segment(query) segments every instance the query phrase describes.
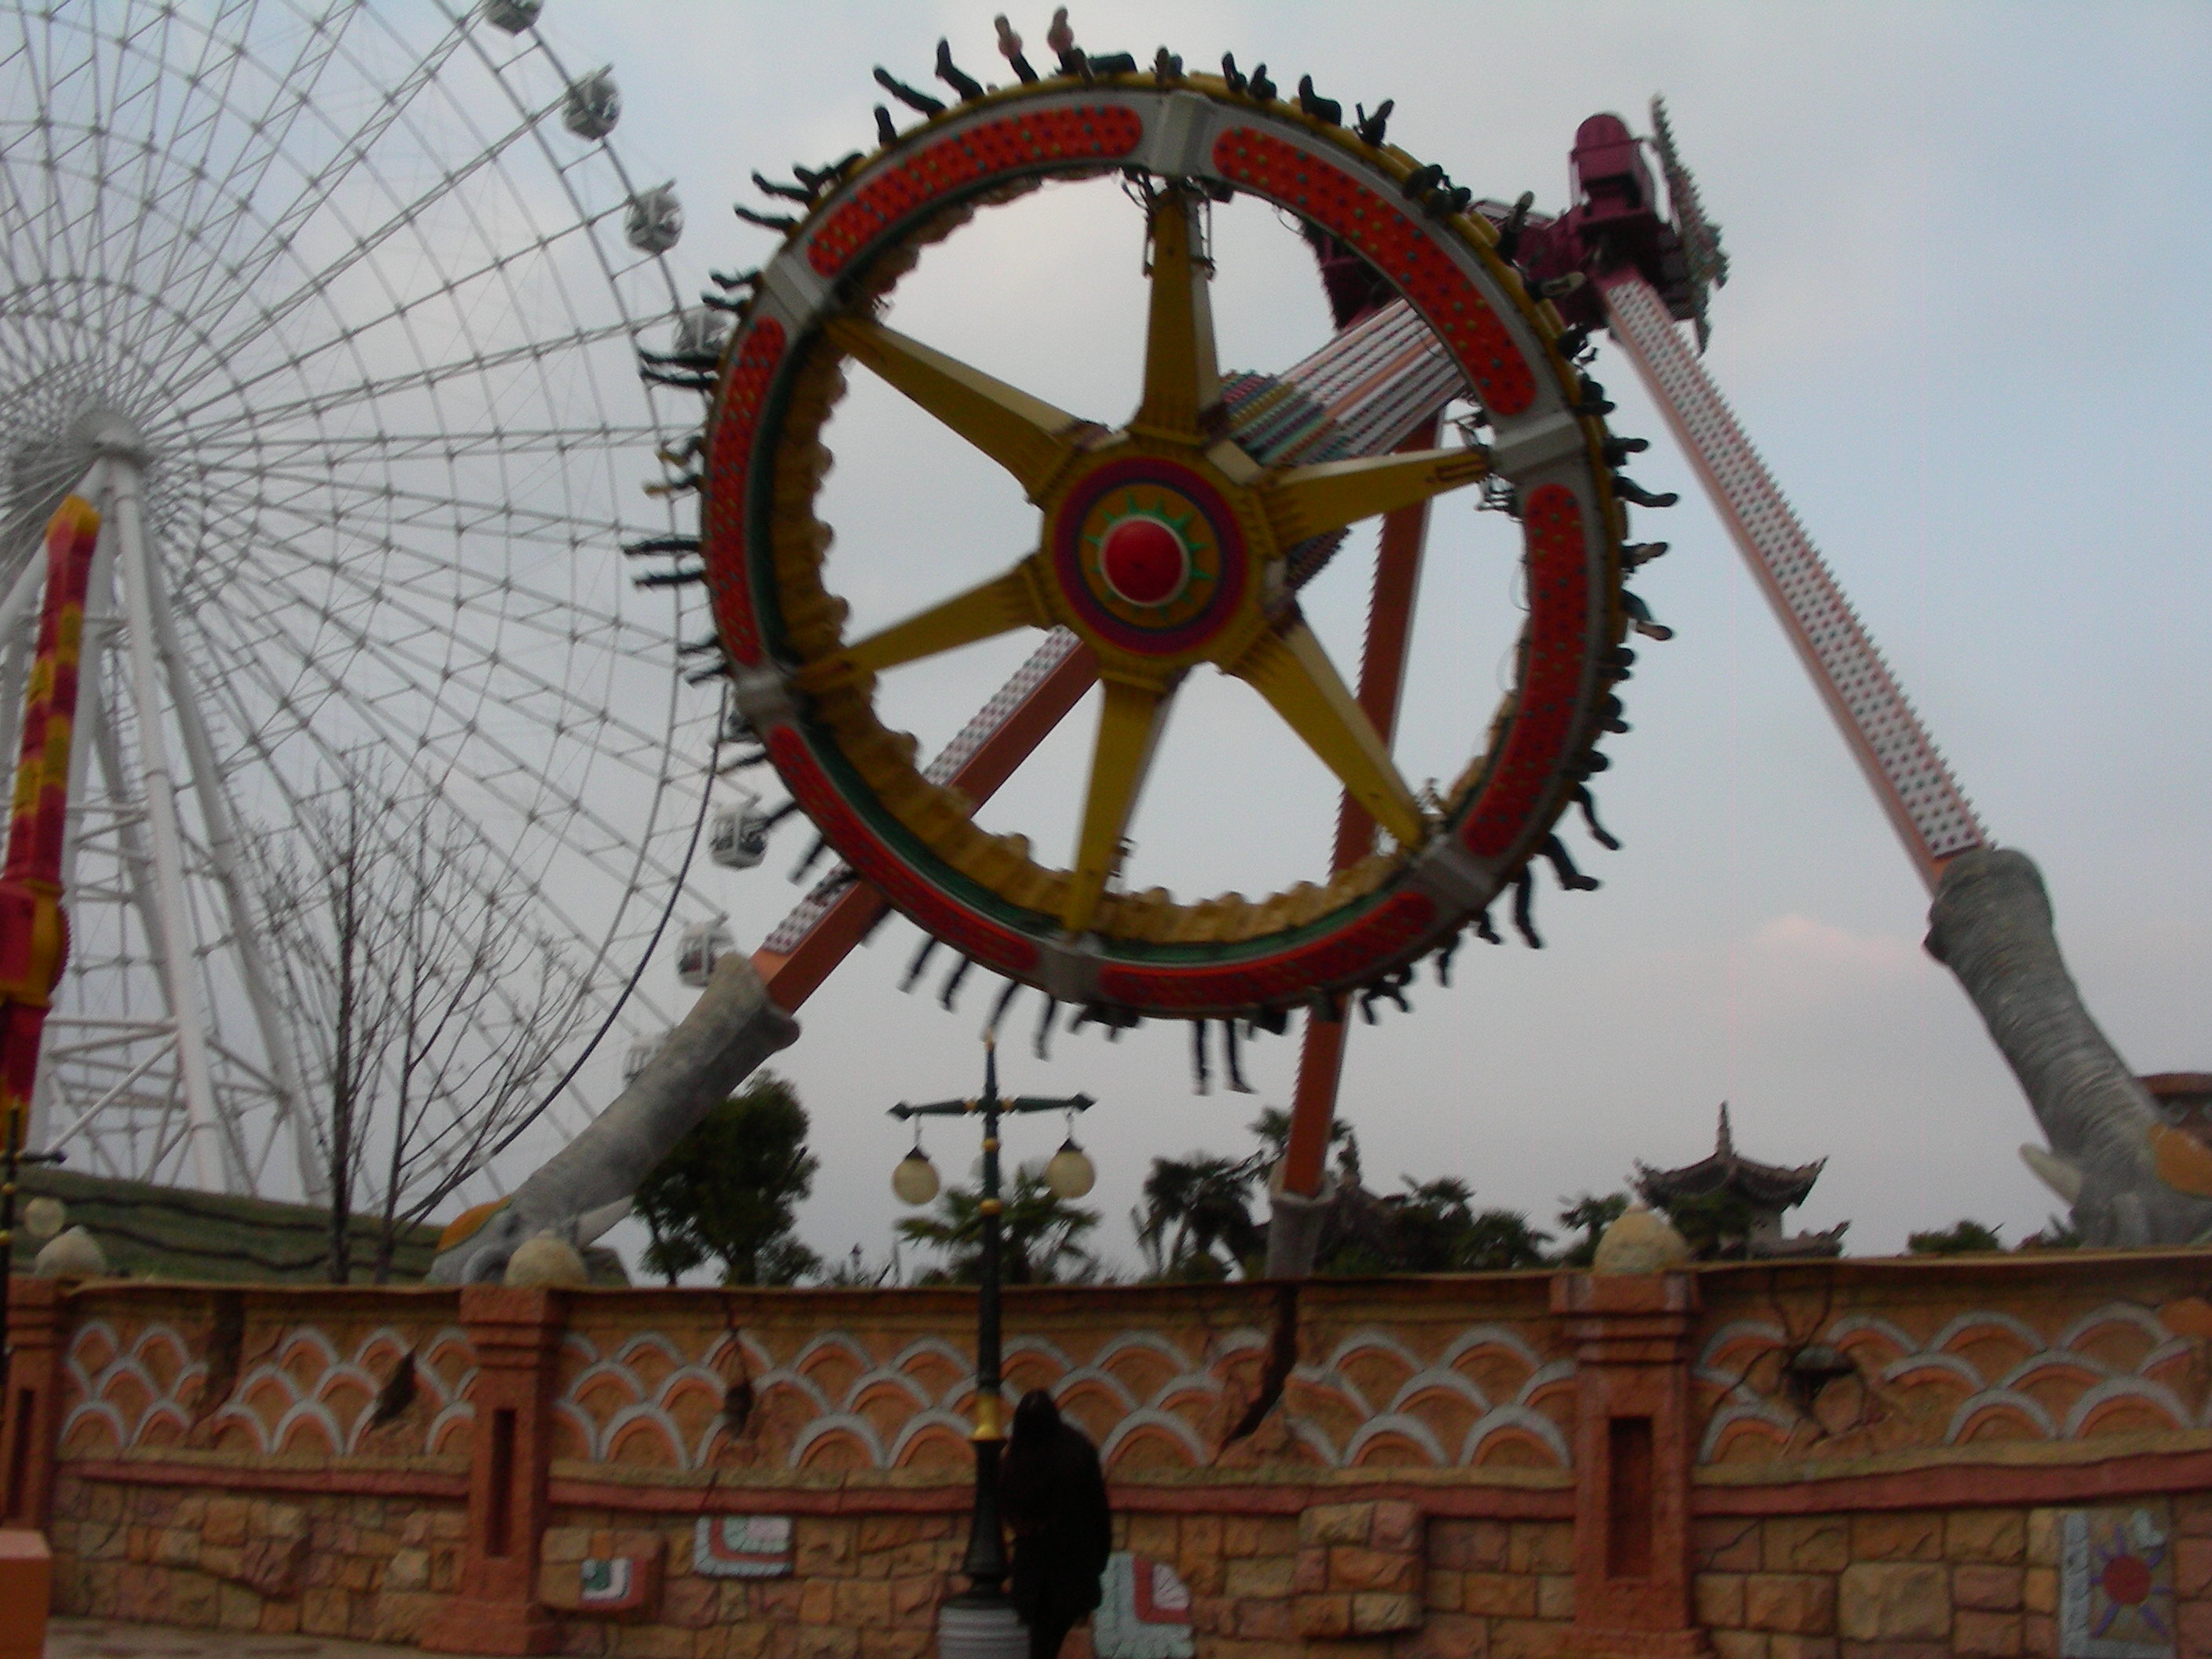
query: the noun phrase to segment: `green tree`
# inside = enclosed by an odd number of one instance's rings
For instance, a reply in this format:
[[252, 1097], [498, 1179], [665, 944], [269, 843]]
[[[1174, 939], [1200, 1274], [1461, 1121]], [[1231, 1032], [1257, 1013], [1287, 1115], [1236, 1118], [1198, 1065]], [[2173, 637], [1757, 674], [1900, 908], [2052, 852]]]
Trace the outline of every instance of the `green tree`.
[[1947, 1229], [1919, 1231], [1908, 1235], [1908, 1249], [1914, 1254], [1948, 1255], [2001, 1250], [2004, 1249], [1996, 1230], [1971, 1218], [1962, 1218]]
[[1252, 1159], [1235, 1160], [1194, 1152], [1181, 1160], [1155, 1158], [1142, 1190], [1142, 1203], [1131, 1217], [1147, 1267], [1147, 1277], [1154, 1279], [1220, 1280], [1252, 1261], [1261, 1251], [1262, 1233], [1250, 1212], [1248, 1192], [1258, 1176]]
[[[1024, 1164], [1001, 1194], [1002, 1279], [1008, 1285], [1082, 1282], [1097, 1274], [1097, 1260], [1079, 1242], [1098, 1223], [1098, 1213], [1060, 1198], [1046, 1187], [1040, 1170]], [[982, 1212], [981, 1189], [953, 1186], [940, 1194], [934, 1215], [902, 1218], [898, 1226], [903, 1238], [933, 1248], [945, 1258], [945, 1264], [924, 1275], [920, 1282], [970, 1284], [980, 1281]]]
[[1548, 1232], [1531, 1228], [1525, 1213], [1500, 1207], [1475, 1212], [1460, 1243], [1455, 1271], [1487, 1271], [1525, 1269], [1546, 1265], [1547, 1258], [1543, 1247], [1551, 1241]]
[[793, 1234], [795, 1206], [810, 1194], [818, 1160], [805, 1149], [809, 1120], [793, 1085], [771, 1072], [762, 1072], [738, 1094], [716, 1106], [676, 1146], [639, 1188], [635, 1206], [653, 1234], [643, 1265], [674, 1284], [680, 1274], [715, 1259], [722, 1262], [724, 1283], [733, 1285], [787, 1285], [819, 1268], [818, 1258]]
[[[1267, 1107], [1247, 1127], [1260, 1145], [1244, 1163], [1263, 1180], [1286, 1153], [1291, 1123], [1291, 1114], [1280, 1108]], [[1333, 1150], [1343, 1147], [1352, 1137], [1352, 1125], [1340, 1116], [1331, 1121], [1328, 1145]]]
[[1558, 1221], [1571, 1232], [1580, 1231], [1583, 1236], [1570, 1242], [1555, 1259], [1559, 1266], [1586, 1268], [1593, 1263], [1598, 1242], [1607, 1226], [1626, 1211], [1630, 1200], [1626, 1192], [1617, 1192], [1601, 1197], [1587, 1193], [1571, 1201], [1563, 1197]]
[[[1329, 1267], [1327, 1271], [1376, 1271], [1413, 1273], [1451, 1273], [1514, 1269], [1542, 1265], [1547, 1235], [1531, 1228], [1524, 1213], [1498, 1207], [1477, 1212], [1471, 1206], [1474, 1189], [1457, 1178], [1442, 1177], [1421, 1183], [1405, 1176], [1406, 1192], [1381, 1199], [1377, 1204], [1380, 1240], [1386, 1258], [1378, 1268]], [[1352, 1261], [1368, 1253], [1356, 1249], [1346, 1255]]]

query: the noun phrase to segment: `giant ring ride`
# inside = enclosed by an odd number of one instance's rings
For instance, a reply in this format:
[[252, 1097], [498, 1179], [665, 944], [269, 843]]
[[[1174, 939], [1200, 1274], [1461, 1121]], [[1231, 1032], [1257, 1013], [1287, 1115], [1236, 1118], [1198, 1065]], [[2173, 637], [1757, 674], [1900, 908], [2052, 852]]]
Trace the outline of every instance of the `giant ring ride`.
[[[787, 232], [720, 355], [704, 467], [703, 554], [710, 598], [742, 708], [793, 796], [854, 872], [921, 927], [984, 967], [1117, 1024], [1147, 1015], [1275, 1020], [1291, 1006], [1382, 982], [1455, 939], [1551, 840], [1554, 823], [1592, 770], [1627, 660], [1620, 577], [1626, 516], [1613, 489], [1602, 402], [1575, 368], [1559, 315], [1501, 252], [1497, 229], [1413, 158], [1304, 109], [1163, 64], [1158, 71], [1048, 79], [969, 97], [850, 165]], [[1503, 701], [1486, 722], [1471, 699], [1465, 767], [1434, 791], [1417, 793], [1300, 611], [1299, 586], [1352, 525], [1476, 483], [1518, 519], [1528, 611]], [[1139, 407], [1125, 419], [1062, 409], [894, 331], [884, 321], [895, 286], [927, 246], [1044, 181], [1121, 173], [1144, 209], [1151, 283]], [[1459, 395], [1479, 405], [1486, 442], [1363, 454], [1353, 434], [1323, 453], [1272, 441], [1265, 377], [1224, 377], [1215, 360], [1206, 205], [1241, 194], [1271, 203], [1370, 265]], [[1244, 682], [1330, 770], [1384, 834], [1341, 870], [1267, 896], [1191, 901], [1117, 884], [1133, 806], [1187, 676], [1206, 665]], [[817, 500], [828, 458], [819, 441], [851, 361], [866, 368], [1013, 477], [1040, 516], [1035, 550], [994, 576], [884, 628], [851, 638]], [[877, 677], [894, 667], [1017, 629], [1042, 629], [1103, 688], [1075, 843], [1063, 867], [975, 823], [971, 801], [918, 768], [915, 743], [878, 718]]]

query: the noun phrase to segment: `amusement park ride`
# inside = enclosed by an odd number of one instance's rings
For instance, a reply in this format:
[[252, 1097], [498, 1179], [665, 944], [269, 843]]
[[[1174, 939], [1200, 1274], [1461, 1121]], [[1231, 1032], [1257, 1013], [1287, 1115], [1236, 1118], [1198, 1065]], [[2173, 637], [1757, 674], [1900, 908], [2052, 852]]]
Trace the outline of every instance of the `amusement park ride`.
[[[1305, 1022], [1294, 1119], [1269, 1238], [1272, 1274], [1310, 1271], [1326, 1143], [1352, 1008], [1397, 1000], [1423, 957], [1443, 972], [1466, 931], [1496, 941], [1490, 908], [1510, 889], [1514, 923], [1533, 945], [1533, 861], [1587, 889], [1558, 831], [1571, 805], [1605, 846], [1589, 792], [1635, 659], [1627, 636], [1668, 637], [1625, 582], [1667, 544], [1631, 540], [1630, 510], [1668, 507], [1620, 471], [1646, 443], [1608, 432], [1609, 400], [1584, 368], [1606, 330], [1652, 390], [1935, 896], [1929, 948], [1956, 972], [2022, 1083], [2051, 1146], [2023, 1150], [2093, 1242], [2174, 1242], [2212, 1229], [2212, 1153], [2165, 1122], [2086, 1012], [2058, 956], [2039, 876], [2023, 854], [1994, 848], [1855, 614], [1699, 363], [1708, 299], [1727, 265], [1655, 101], [1662, 198], [1640, 140], [1611, 114], [1585, 121], [1571, 152], [1572, 204], [1558, 217], [1486, 200], [1387, 141], [1388, 104], [1352, 119], [1303, 80], [1294, 100], [1224, 58], [1218, 76], [1078, 48], [1061, 14], [1051, 38], [1057, 72], [1042, 76], [1001, 19], [1012, 85], [987, 88], [938, 50], [947, 100], [876, 74], [922, 120], [902, 132], [879, 107], [878, 149], [762, 188], [794, 212], [737, 211], [782, 239], [761, 269], [724, 278], [647, 374], [711, 402], [684, 483], [700, 493], [700, 530], [629, 550], [674, 561], [651, 580], [705, 585], [717, 633], [693, 647], [728, 674], [744, 762], [771, 764], [842, 862], [752, 956], [714, 961], [701, 1001], [603, 1118], [492, 1212], [449, 1233], [441, 1277], [489, 1277], [534, 1231], [609, 1224], [652, 1160], [731, 1082], [797, 1036], [790, 1015], [893, 908], [929, 935], [908, 983], [940, 943], [958, 957], [949, 991], [976, 964], [1003, 980], [991, 1026], [1024, 987], [1041, 994], [1040, 1050], [1059, 1015], [1116, 1030], [1152, 1018], [1189, 1021], [1200, 1087], [1212, 1052], [1239, 1088], [1239, 1038]], [[1120, 425], [1059, 408], [887, 325], [891, 294], [926, 248], [1048, 180], [1117, 176], [1142, 208], [1150, 294], [1139, 407]], [[851, 577], [813, 507], [830, 458], [819, 441], [851, 362], [873, 374], [1011, 475], [1041, 515], [1036, 552], [894, 624], [849, 638], [834, 583]], [[1181, 687], [1201, 665], [1244, 682], [1336, 776], [1344, 797], [1329, 874], [1265, 897], [1188, 902], [1118, 884], [1132, 813]], [[1430, 501], [1468, 487], [1518, 525], [1528, 615], [1488, 738], [1446, 789], [1416, 793], [1391, 757]], [[1292, 215], [1318, 255], [1340, 331], [1321, 351], [1276, 375], [1224, 373], [1214, 356], [1209, 208], [1244, 195]], [[1026, 664], [929, 765], [878, 717], [878, 677], [896, 666], [1024, 629], [1043, 635]], [[1101, 707], [1072, 860], [1059, 869], [974, 815], [1095, 684]], [[1355, 689], [1300, 615], [1299, 592], [1366, 519], [1382, 520], [1368, 629]], [[714, 832], [729, 865], [755, 864], [772, 818], [732, 810]], [[1456, 399], [1473, 410], [1439, 447], [1439, 416]]]
[[[1628, 590], [1666, 544], [1631, 539], [1630, 514], [1666, 506], [1620, 471], [1645, 446], [1613, 434], [1588, 365], [1608, 335], [1654, 392], [1935, 896], [1929, 947], [1959, 975], [2036, 1109], [2049, 1142], [2029, 1162], [2071, 1203], [2084, 1237], [2116, 1243], [2194, 1239], [2212, 1228], [2212, 1157], [2166, 1122], [2081, 1009], [2052, 939], [2034, 866], [1986, 834], [1700, 362], [1710, 292], [1725, 276], [1717, 240], [1656, 105], [1653, 143], [1613, 117], [1583, 125], [1571, 153], [1572, 200], [1558, 216], [1480, 200], [1388, 138], [1390, 106], [1346, 109], [1302, 79], [1294, 95], [1224, 58], [1219, 75], [1079, 47], [1054, 19], [1049, 74], [1004, 24], [1010, 84], [986, 87], [939, 46], [934, 96], [878, 70], [878, 144], [790, 182], [759, 179], [781, 245], [762, 267], [679, 305], [667, 254], [683, 231], [672, 187], [634, 180], [607, 136], [621, 114], [611, 76], [571, 75], [538, 35], [539, 0], [426, 9], [418, 34], [371, 8], [337, 3], [296, 62], [250, 10], [119, 33], [93, 9], [16, 4], [0, 104], [0, 173], [46, 181], [0, 221], [9, 293], [27, 319], [0, 351], [0, 749], [14, 748], [40, 574], [35, 531], [73, 489], [105, 519], [85, 616], [63, 857], [72, 950], [50, 1015], [24, 1144], [80, 1152], [102, 1173], [311, 1198], [325, 1190], [331, 1128], [305, 1079], [326, 1036], [258, 884], [271, 848], [328, 849], [331, 807], [349, 779], [453, 818], [471, 852], [450, 874], [503, 934], [568, 963], [544, 1038], [502, 988], [472, 1016], [470, 1054], [536, 1061], [496, 1128], [459, 1106], [439, 1125], [416, 1202], [434, 1205], [543, 1112], [563, 1131], [589, 1114], [578, 1078], [603, 1037], [631, 1049], [627, 1088], [510, 1197], [456, 1224], [441, 1276], [498, 1273], [513, 1244], [549, 1227], [589, 1234], [708, 1102], [793, 1036], [793, 1012], [893, 908], [948, 951], [946, 998], [977, 967], [1000, 980], [993, 1028], [1024, 988], [1056, 1024], [1188, 1024], [1200, 1081], [1243, 1087], [1241, 1042], [1304, 1027], [1293, 1127], [1271, 1233], [1271, 1268], [1303, 1270], [1351, 1015], [1399, 1005], [1419, 963], [1443, 974], [1467, 933], [1495, 940], [1495, 908], [1534, 945], [1536, 866], [1585, 890], [1562, 836], [1569, 808], [1612, 846], [1594, 805], [1633, 636], [1668, 633]], [[1137, 408], [1066, 410], [890, 326], [897, 284], [977, 215], [1060, 180], [1107, 180], [1150, 276]], [[1327, 768], [1343, 791], [1336, 836], [1316, 878], [1258, 897], [1190, 900], [1124, 878], [1145, 781], [1196, 670], [1237, 679]], [[830, 553], [822, 438], [852, 364], [883, 382], [1002, 470], [1038, 517], [1026, 556], [885, 627], [848, 629], [866, 554]], [[1395, 750], [1431, 501], [1465, 489], [1517, 550], [1525, 610], [1499, 704], [1443, 783], [1416, 787]], [[1214, 207], [1239, 198], [1294, 221], [1316, 255], [1338, 330], [1311, 356], [1273, 374], [1217, 362], [1212, 325]], [[692, 848], [709, 865], [758, 865], [781, 817], [804, 812], [840, 861], [748, 960], [702, 909]], [[1022, 666], [932, 762], [890, 723], [885, 678], [993, 637], [1039, 636]], [[977, 815], [1080, 701], [1101, 706], [1073, 847], [1064, 866]], [[1310, 584], [1380, 522], [1357, 670], [1334, 660], [1302, 611]], [[647, 536], [614, 503], [640, 448], [663, 454], [666, 533]], [[689, 698], [666, 661], [669, 626], [703, 594], [714, 629], [681, 642], [690, 678], [727, 678], [719, 716]], [[773, 767], [791, 799], [772, 812], [714, 801], [694, 781], [710, 747], [725, 802], [749, 767]], [[626, 416], [602, 392], [649, 318], [676, 318]], [[667, 1026], [640, 978], [669, 932], [692, 1014]], [[320, 114], [345, 77], [361, 106], [406, 112], [404, 145]], [[364, 232], [334, 202], [344, 188], [403, 205]], [[585, 555], [627, 537], [632, 584]], [[191, 65], [227, 61], [252, 73], [211, 88]]]

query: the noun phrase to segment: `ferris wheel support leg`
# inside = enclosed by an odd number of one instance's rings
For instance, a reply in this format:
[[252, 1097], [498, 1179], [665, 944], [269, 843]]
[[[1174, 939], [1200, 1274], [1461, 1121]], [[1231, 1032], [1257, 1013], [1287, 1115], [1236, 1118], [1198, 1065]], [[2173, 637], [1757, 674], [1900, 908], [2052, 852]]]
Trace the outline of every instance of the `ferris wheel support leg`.
[[[23, 565], [3, 598], [0, 598], [0, 635], [5, 635], [22, 626], [32, 617], [41, 590], [45, 574], [43, 559], [34, 550]], [[88, 484], [82, 484], [72, 493], [83, 494]], [[98, 476], [96, 468], [91, 476]]]
[[185, 893], [182, 843], [157, 678], [151, 590], [153, 580], [146, 543], [138, 466], [126, 456], [109, 459], [109, 483], [115, 531], [115, 554], [123, 580], [133, 707], [138, 730], [144, 808], [152, 846], [161, 977], [177, 1036], [179, 1067], [189, 1127], [189, 1154], [197, 1182], [211, 1192], [241, 1190], [246, 1186], [246, 1161], [215, 1102], [204, 1012], [193, 973], [192, 932]]
[[263, 1042], [277, 1096], [277, 1116], [291, 1131], [298, 1173], [307, 1201], [322, 1206], [331, 1202], [331, 1182], [309, 1126], [304, 1076], [289, 1028], [274, 994], [269, 961], [240, 872], [240, 841], [216, 762], [215, 747], [199, 708], [165, 587], [149, 582], [156, 645], [166, 671], [207, 836], [207, 851], [225, 902], [246, 996]]
[[[1347, 1037], [1346, 1007], [1340, 1000], [1331, 1018], [1310, 1013], [1304, 1033], [1279, 1190], [1272, 1201], [1267, 1272], [1272, 1279], [1310, 1276], [1318, 1254], [1327, 1160]], [[1428, 523], [1428, 501], [1386, 514], [1382, 527], [1358, 700], [1385, 744], [1390, 743], [1400, 709]], [[1374, 819], [1346, 793], [1341, 803], [1332, 868], [1341, 871], [1367, 854], [1375, 836]], [[1433, 414], [1405, 438], [1401, 450], [1425, 450], [1434, 447], [1439, 422]]]
[[[161, 923], [150, 875], [152, 862], [131, 814], [137, 808], [112, 721], [106, 709], [99, 678], [88, 674], [82, 681], [80, 709], [114, 815], [118, 857], [133, 908], [137, 911], [149, 939], [159, 939]], [[82, 1112], [68, 1131], [72, 1135], [92, 1122], [94, 1112]], [[79, 786], [71, 797], [81, 804], [88, 802], [88, 794]], [[65, 892], [74, 890], [73, 870], [64, 883]], [[93, 649], [88, 641], [86, 655], [89, 660]], [[73, 841], [70, 849], [73, 856], [77, 842]]]

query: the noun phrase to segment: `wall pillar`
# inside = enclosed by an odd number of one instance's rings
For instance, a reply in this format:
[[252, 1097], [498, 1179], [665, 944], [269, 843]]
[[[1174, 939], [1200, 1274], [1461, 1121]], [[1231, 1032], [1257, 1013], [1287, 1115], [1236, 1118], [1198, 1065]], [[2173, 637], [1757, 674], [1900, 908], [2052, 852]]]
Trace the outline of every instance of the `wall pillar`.
[[53, 1279], [18, 1273], [9, 1275], [6, 1333], [10, 1352], [3, 1412], [0, 1410], [0, 1528], [43, 1529], [50, 1513], [59, 1421], [64, 1331], [62, 1285]]
[[470, 1396], [474, 1408], [466, 1547], [458, 1592], [427, 1621], [417, 1644], [428, 1650], [483, 1655], [527, 1655], [550, 1652], [558, 1645], [556, 1620], [536, 1599], [537, 1559], [546, 1522], [554, 1371], [565, 1322], [565, 1295], [558, 1291], [468, 1285], [460, 1292], [460, 1318], [469, 1334], [478, 1369]]
[[1551, 1304], [1576, 1346], [1577, 1394], [1575, 1617], [1568, 1651], [1591, 1659], [1682, 1659], [1712, 1651], [1692, 1611], [1689, 1513], [1690, 1479], [1692, 1462], [1686, 1341], [1698, 1294], [1695, 1276], [1679, 1273], [1622, 1275], [1576, 1273], [1553, 1278]]

